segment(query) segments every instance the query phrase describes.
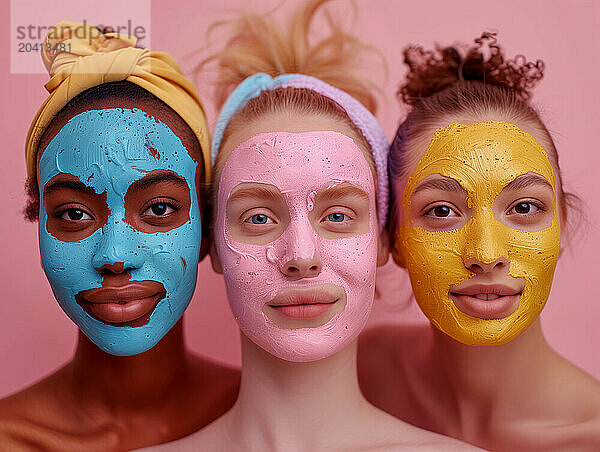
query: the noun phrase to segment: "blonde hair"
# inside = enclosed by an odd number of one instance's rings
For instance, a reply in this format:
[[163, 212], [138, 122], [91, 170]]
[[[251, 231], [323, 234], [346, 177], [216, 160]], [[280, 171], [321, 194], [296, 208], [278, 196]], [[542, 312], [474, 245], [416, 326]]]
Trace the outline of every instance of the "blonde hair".
[[294, 13], [284, 28], [274, 21], [271, 13], [263, 15], [245, 12], [234, 20], [215, 23], [209, 28], [209, 34], [216, 28], [223, 26], [229, 27], [232, 36], [221, 50], [206, 58], [196, 67], [199, 72], [209, 63], [217, 62], [217, 77], [215, 93], [216, 107], [221, 108], [229, 95], [243, 80], [257, 73], [263, 72], [273, 77], [288, 73], [298, 73], [315, 77], [351, 95], [364, 105], [371, 113], [376, 114], [377, 104], [374, 94], [374, 85], [359, 74], [356, 68], [360, 65], [362, 54], [372, 48], [341, 28], [328, 11], [324, 11], [329, 28], [329, 34], [313, 43], [309, 39], [318, 11], [331, 0], [310, 0], [303, 3]]
[[[229, 96], [243, 80], [255, 74], [262, 72], [274, 77], [284, 74], [297, 73], [314, 77], [351, 95], [374, 115], [377, 108], [374, 84], [361, 75], [357, 69], [365, 52], [375, 50], [341, 28], [329, 12], [325, 10], [325, 17], [329, 27], [327, 35], [313, 42], [309, 39], [318, 11], [331, 0], [307, 0], [290, 17], [285, 27], [278, 24], [272, 17], [272, 12], [263, 15], [247, 12], [232, 20], [216, 22], [209, 28], [208, 37], [218, 27], [227, 27], [232, 34], [222, 49], [202, 60], [196, 68], [197, 73], [203, 72], [209, 64], [216, 63], [217, 68], [214, 98], [217, 109], [221, 108]], [[247, 103], [229, 122], [223, 134], [221, 146], [234, 131], [269, 113], [277, 113], [291, 110], [301, 114], [321, 114], [346, 124], [354, 131], [361, 147], [365, 149], [367, 159], [375, 175], [376, 173], [370, 146], [363, 134], [351, 120], [345, 110], [337, 102], [310, 89], [289, 87], [264, 91]], [[212, 165], [216, 175], [224, 162], [220, 151]], [[219, 183], [213, 178], [213, 198]]]

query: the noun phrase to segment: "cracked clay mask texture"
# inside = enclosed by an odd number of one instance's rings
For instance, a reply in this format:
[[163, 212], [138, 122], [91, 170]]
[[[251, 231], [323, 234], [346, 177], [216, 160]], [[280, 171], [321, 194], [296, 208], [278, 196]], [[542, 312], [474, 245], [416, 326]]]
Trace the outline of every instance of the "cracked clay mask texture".
[[[125, 356], [141, 353], [153, 347], [181, 317], [189, 302], [194, 291], [201, 238], [201, 221], [195, 182], [196, 163], [190, 156], [179, 138], [165, 124], [139, 109], [112, 108], [84, 112], [74, 117], [61, 129], [44, 150], [39, 163], [39, 181], [42, 188], [56, 175], [63, 173], [71, 174], [99, 194], [105, 193], [109, 214], [106, 224], [84, 239], [73, 242], [61, 241], [47, 231], [48, 216], [45, 209], [42, 189], [39, 228], [39, 239], [42, 264], [55, 296], [61, 307], [92, 342], [108, 353]], [[76, 302], [75, 295], [82, 291], [102, 287], [103, 275], [96, 268], [121, 262], [129, 272], [131, 281], [155, 281], [162, 284], [167, 295], [159, 301], [147, 324], [136, 327], [110, 325], [92, 317]], [[125, 196], [129, 187], [150, 172], [161, 169], [174, 172], [183, 178], [190, 190], [191, 205], [188, 222], [167, 232], [147, 233], [137, 230], [125, 220]]]
[[[222, 266], [231, 308], [242, 332], [256, 344], [277, 357], [290, 361], [304, 362], [318, 360], [336, 353], [357, 337], [366, 322], [373, 302], [377, 259], [377, 222], [374, 178], [364, 155], [350, 137], [329, 131], [298, 133], [279, 132], [258, 134], [236, 147], [228, 158], [220, 177], [215, 242]], [[226, 205], [233, 188], [244, 182], [270, 184], [280, 191], [286, 203], [290, 218], [289, 225], [278, 238], [264, 245], [250, 244], [236, 240], [231, 236], [226, 219]], [[346, 291], [347, 302], [343, 311], [336, 314], [325, 324], [310, 328], [283, 328], [271, 321], [263, 312], [263, 307], [282, 289], [292, 287], [306, 287], [323, 284], [336, 284]], [[369, 213], [368, 232], [352, 236], [337, 238], [324, 238], [318, 234], [309, 219], [316, 193], [344, 182], [351, 184], [363, 190], [369, 196]], [[281, 270], [289, 260], [312, 258], [316, 253], [322, 261], [322, 271], [315, 277], [291, 281]]]
[[[436, 327], [456, 340], [469, 345], [489, 345], [506, 343], [520, 334], [538, 318], [548, 298], [560, 247], [560, 228], [556, 205], [556, 189], [555, 174], [545, 151], [532, 136], [512, 124], [494, 121], [468, 125], [454, 124], [436, 131], [428, 148], [407, 183], [403, 197], [404, 224], [399, 228], [396, 242], [397, 250], [408, 270], [416, 300], [424, 313]], [[483, 263], [490, 263], [502, 257], [509, 261], [509, 275], [526, 280], [516, 312], [503, 319], [479, 319], [460, 312], [449, 297], [449, 288], [475, 276], [464, 264], [465, 259], [474, 258]], [[431, 174], [439, 174], [456, 180], [466, 190], [468, 206], [472, 209], [472, 216], [462, 228], [448, 231], [428, 231], [413, 225], [409, 220], [411, 195], [418, 183]], [[517, 177], [530, 172], [537, 173], [550, 183], [554, 192], [552, 206], [554, 216], [550, 226], [534, 232], [513, 229], [497, 220], [492, 211], [493, 203], [504, 187]]]

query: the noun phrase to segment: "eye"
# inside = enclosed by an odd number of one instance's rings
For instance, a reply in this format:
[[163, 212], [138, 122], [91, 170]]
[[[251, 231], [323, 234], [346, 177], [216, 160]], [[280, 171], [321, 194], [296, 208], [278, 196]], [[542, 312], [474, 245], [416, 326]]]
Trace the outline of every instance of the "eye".
[[93, 219], [90, 214], [81, 209], [77, 208], [68, 208], [58, 212], [57, 216], [63, 220], [72, 221], [76, 221], [91, 220]]
[[160, 200], [157, 200], [144, 211], [142, 215], [144, 216], [157, 217], [164, 217], [169, 215], [175, 212], [179, 207], [169, 202], [164, 201]]
[[452, 208], [447, 205], [438, 205], [431, 208], [425, 212], [425, 216], [437, 218], [444, 218], [453, 217], [458, 215]]
[[508, 215], [514, 214], [521, 215], [531, 215], [543, 210], [543, 206], [540, 205], [531, 201], [521, 201], [516, 204], [508, 211]]
[[271, 218], [264, 214], [255, 214], [253, 215], [244, 221], [247, 223], [258, 224], [258, 225], [265, 224], [274, 223], [274, 222]]
[[339, 212], [333, 212], [335, 213], [330, 213], [327, 217], [328, 220], [332, 222], [343, 222], [347, 217], [348, 216], [344, 214]]
[[343, 223], [345, 225], [355, 220], [358, 221], [359, 217], [355, 210], [348, 207], [342, 206], [332, 206], [323, 211], [320, 222], [325, 223], [329, 223], [330, 227], [332, 222], [339, 225]]

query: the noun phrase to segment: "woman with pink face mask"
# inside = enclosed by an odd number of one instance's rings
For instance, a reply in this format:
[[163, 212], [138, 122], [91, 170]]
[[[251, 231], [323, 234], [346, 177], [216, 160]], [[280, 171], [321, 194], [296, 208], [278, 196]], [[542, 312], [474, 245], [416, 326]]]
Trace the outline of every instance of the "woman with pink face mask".
[[399, 94], [413, 108], [399, 128], [389, 154], [392, 203], [390, 227], [393, 261], [407, 269], [418, 305], [431, 322], [431, 327], [378, 327], [361, 338], [359, 357], [361, 387], [368, 399], [386, 411], [416, 425], [492, 450], [563, 451], [598, 451], [600, 446], [600, 383], [557, 354], [544, 339], [539, 317], [548, 297], [569, 211], [577, 199], [563, 189], [557, 151], [547, 128], [529, 102], [532, 87], [543, 77], [543, 62], [527, 62], [524, 57], [506, 59], [492, 34], [485, 34], [463, 55], [452, 46], [428, 52], [421, 47], [408, 47], [404, 54], [410, 71]]
[[212, 58], [220, 64], [219, 93], [229, 97], [222, 107], [212, 142], [214, 169], [212, 265], [216, 271], [224, 274], [230, 306], [241, 331], [243, 378], [235, 407], [205, 429], [163, 448], [167, 450], [261, 451], [408, 450], [468, 450], [469, 446], [399, 421], [369, 404], [359, 391], [356, 366], [356, 339], [368, 319], [374, 295], [376, 268], [387, 260], [385, 241], [380, 236], [387, 213], [387, 140], [371, 112], [376, 108], [368, 85], [355, 75], [351, 66], [364, 46], [335, 26], [330, 35], [310, 48], [305, 42], [320, 1], [305, 4], [285, 29], [277, 26], [268, 18], [246, 13], [233, 23], [234, 32], [226, 47]]

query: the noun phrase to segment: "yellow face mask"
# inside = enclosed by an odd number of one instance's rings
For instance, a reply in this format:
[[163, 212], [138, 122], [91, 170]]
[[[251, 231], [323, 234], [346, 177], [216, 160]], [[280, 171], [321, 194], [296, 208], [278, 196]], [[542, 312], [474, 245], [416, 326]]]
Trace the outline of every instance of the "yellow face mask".
[[[408, 270], [416, 300], [424, 313], [436, 327], [456, 340], [469, 345], [489, 345], [506, 343], [524, 331], [538, 318], [548, 298], [560, 247], [560, 227], [556, 204], [556, 188], [555, 175], [547, 154], [532, 136], [512, 124], [495, 121], [489, 121], [469, 125], [453, 124], [436, 131], [428, 148], [414, 172], [408, 180], [403, 197], [404, 222], [397, 231], [395, 254]], [[509, 264], [509, 276], [523, 279], [525, 283], [515, 312], [503, 318], [486, 319], [471, 316], [458, 309], [450, 294], [450, 289], [476, 276], [465, 262], [472, 261], [489, 264], [503, 258]], [[453, 230], [431, 231], [415, 225], [410, 217], [412, 196], [415, 189], [426, 177], [436, 174], [453, 179], [466, 191], [468, 207], [472, 215], [462, 227]], [[512, 228], [499, 221], [492, 210], [495, 200], [505, 187], [518, 177], [532, 172], [544, 178], [552, 187], [552, 205], [553, 217], [550, 225], [534, 232]]]

